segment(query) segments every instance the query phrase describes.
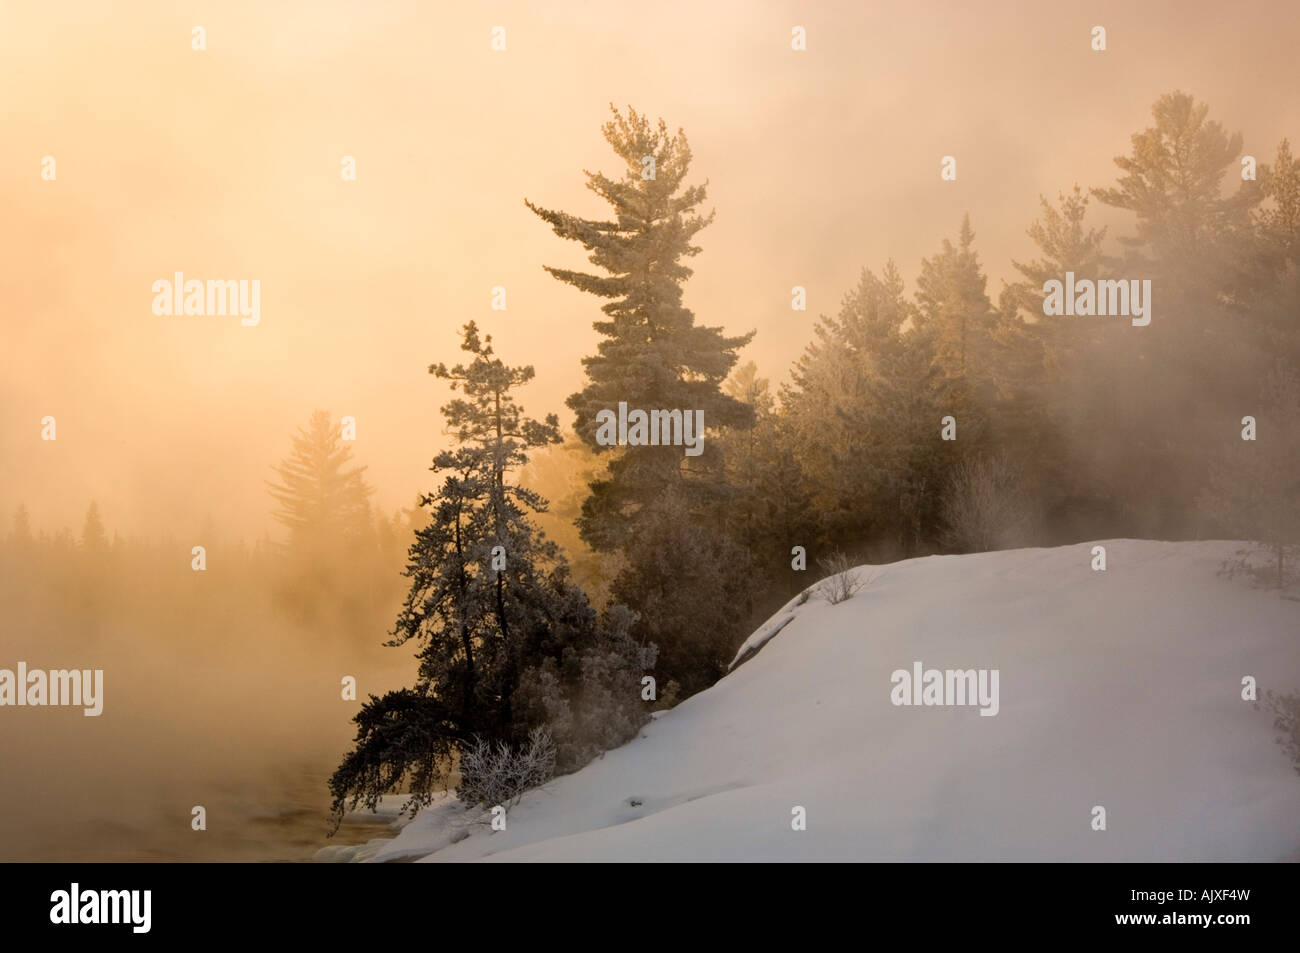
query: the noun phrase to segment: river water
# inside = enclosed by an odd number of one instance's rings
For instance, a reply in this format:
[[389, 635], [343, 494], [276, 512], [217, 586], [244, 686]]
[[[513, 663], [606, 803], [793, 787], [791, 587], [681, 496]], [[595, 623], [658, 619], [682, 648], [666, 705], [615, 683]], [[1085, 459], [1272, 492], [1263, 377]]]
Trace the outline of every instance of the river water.
[[[350, 817], [330, 839], [328, 778], [351, 744], [355, 727], [350, 721], [364, 699], [410, 681], [411, 654], [371, 643], [287, 642], [278, 631], [241, 631], [207, 639], [167, 639], [130, 632], [68, 642], [65, 627], [37, 620], [0, 634], [7, 668], [25, 660], [29, 668], [102, 668], [104, 712], [87, 718], [80, 708], [6, 707], [0, 710], [0, 861], [236, 861], [303, 862], [324, 846], [360, 843], [395, 834], [377, 814], [371, 823]], [[344, 675], [357, 678], [356, 699], [346, 697], [340, 687]], [[196, 805], [206, 809], [206, 831], [190, 827]]]

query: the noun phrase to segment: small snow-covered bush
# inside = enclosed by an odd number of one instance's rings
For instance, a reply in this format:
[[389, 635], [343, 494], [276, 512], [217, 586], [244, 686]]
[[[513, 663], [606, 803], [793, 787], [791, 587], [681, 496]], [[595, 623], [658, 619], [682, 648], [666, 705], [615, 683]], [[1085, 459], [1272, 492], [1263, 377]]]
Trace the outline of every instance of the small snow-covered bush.
[[457, 794], [462, 803], [470, 807], [482, 805], [510, 807], [518, 803], [524, 793], [549, 781], [554, 775], [556, 751], [549, 730], [543, 725], [531, 731], [527, 742], [515, 749], [502, 741], [494, 745], [478, 738], [462, 752], [459, 765], [460, 777]]
[[818, 561], [823, 570], [831, 574], [817, 584], [817, 590], [832, 605], [838, 604], [850, 598], [866, 584], [859, 570], [855, 568], [850, 558], [842, 552], [838, 552], [830, 557]]

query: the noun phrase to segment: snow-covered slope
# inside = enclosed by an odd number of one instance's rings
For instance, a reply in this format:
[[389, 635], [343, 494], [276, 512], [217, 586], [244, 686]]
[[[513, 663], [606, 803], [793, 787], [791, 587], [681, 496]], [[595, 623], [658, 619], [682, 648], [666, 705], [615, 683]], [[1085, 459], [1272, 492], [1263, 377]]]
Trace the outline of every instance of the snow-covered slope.
[[[932, 557], [861, 570], [871, 582], [848, 601], [834, 606], [818, 595], [782, 610], [746, 644], [765, 643], [714, 687], [653, 720], [636, 740], [526, 798], [510, 811], [505, 832], [469, 823], [455, 801], [441, 803], [406, 826], [395, 840], [370, 845], [357, 859], [569, 861], [590, 860], [1292, 860], [1300, 858], [1300, 781], [1274, 738], [1270, 717], [1241, 698], [1244, 675], [1280, 692], [1300, 692], [1300, 603], [1215, 575], [1236, 544], [1106, 541], [1108, 570], [1091, 570], [1091, 545], [951, 557]], [[999, 670], [999, 712], [982, 717], [976, 707], [895, 706], [891, 672], [924, 668]], [[1095, 806], [1105, 807], [1106, 830], [1093, 830]], [[791, 829], [796, 806], [806, 811], [806, 830]]]

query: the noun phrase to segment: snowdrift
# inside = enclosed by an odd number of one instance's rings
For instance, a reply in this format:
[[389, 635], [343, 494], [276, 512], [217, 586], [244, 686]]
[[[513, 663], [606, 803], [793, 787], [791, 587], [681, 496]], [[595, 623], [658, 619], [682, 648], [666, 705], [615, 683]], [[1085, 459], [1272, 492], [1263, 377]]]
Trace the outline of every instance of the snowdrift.
[[[648, 724], [638, 739], [529, 795], [509, 812], [506, 831], [493, 831], [450, 798], [429, 808], [391, 839], [339, 850], [335, 859], [454, 861], [1267, 861], [1300, 859], [1300, 781], [1275, 737], [1271, 716], [1241, 698], [1243, 676], [1282, 693], [1300, 692], [1300, 603], [1217, 575], [1217, 568], [1240, 544], [1106, 541], [1107, 571], [1092, 571], [1092, 544], [917, 560], [859, 569], [870, 582], [848, 601], [833, 606], [817, 594], [784, 607], [744, 645], [728, 677]], [[892, 673], [918, 664], [929, 670], [998, 670], [999, 710], [987, 717], [975, 706], [895, 705]], [[806, 814], [806, 830], [792, 829], [798, 807]], [[1094, 830], [1097, 806], [1105, 809], [1105, 830]]]

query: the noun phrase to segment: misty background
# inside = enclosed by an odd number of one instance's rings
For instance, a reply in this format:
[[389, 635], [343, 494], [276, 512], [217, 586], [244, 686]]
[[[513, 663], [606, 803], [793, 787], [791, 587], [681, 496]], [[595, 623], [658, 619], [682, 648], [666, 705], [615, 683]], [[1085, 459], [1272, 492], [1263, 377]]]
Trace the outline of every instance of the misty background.
[[[685, 128], [717, 219], [703, 234], [685, 300], [703, 322], [758, 334], [741, 356], [778, 384], [810, 336], [817, 313], [832, 313], [862, 267], [895, 258], [911, 285], [917, 263], [970, 214], [992, 295], [1034, 248], [1024, 231], [1039, 214], [1038, 195], [1114, 182], [1114, 164], [1160, 94], [1180, 87], [1196, 95], [1263, 160], [1300, 121], [1292, 59], [1300, 12], [1290, 3], [1091, 3], [1060, 11], [1031, 4], [664, 4], [645, 10], [595, 4], [499, 4], [489, 13], [431, 4], [233, 3], [191, 5], [78, 3], [53, 11], [12, 4], [0, 8], [0, 105], [8, 119], [0, 175], [7, 208], [0, 286], [6, 366], [0, 382], [0, 511], [26, 503], [37, 525], [77, 529], [93, 497], [111, 528], [135, 534], [193, 536], [212, 518], [227, 537], [253, 539], [270, 527], [262, 481], [292, 432], [319, 406], [358, 419], [356, 447], [385, 510], [410, 503], [443, 436], [433, 415], [446, 394], [423, 370], [458, 347], [457, 327], [471, 317], [494, 326], [538, 371], [524, 403], [532, 413], [560, 411], [594, 345], [595, 306], [549, 278], [541, 265], [581, 266], [581, 249], [562, 246], [524, 207], [524, 197], [584, 214], [601, 211], [578, 171], [611, 165], [599, 128], [614, 101]], [[154, 317], [150, 284], [177, 271], [196, 278], [260, 278], [263, 319], [254, 329], [222, 317]], [[957, 181], [939, 181], [940, 156], [957, 157]], [[57, 417], [59, 441], [41, 443], [39, 420]], [[1092, 25], [1107, 27], [1107, 52], [1089, 50]], [[808, 51], [790, 51], [792, 25], [807, 27]], [[507, 51], [489, 50], [491, 26], [507, 27]], [[792, 286], [808, 288], [808, 311], [790, 311]], [[207, 52], [190, 50], [191, 26], [207, 28]], [[57, 158], [58, 181], [40, 180], [42, 156]], [[507, 312], [490, 310], [492, 286], [507, 288]], [[357, 181], [341, 181], [342, 156], [357, 157]], [[1095, 225], [1124, 219], [1094, 203]]]

